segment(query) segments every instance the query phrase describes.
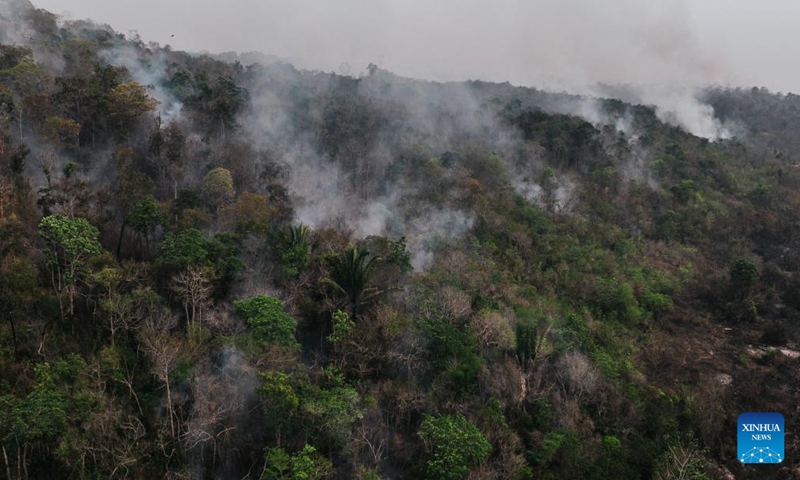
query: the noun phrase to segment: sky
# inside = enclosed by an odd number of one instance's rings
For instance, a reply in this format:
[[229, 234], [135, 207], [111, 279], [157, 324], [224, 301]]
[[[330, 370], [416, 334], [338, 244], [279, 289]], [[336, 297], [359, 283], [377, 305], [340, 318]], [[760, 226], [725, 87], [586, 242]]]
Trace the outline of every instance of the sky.
[[790, 0], [414, 0], [33, 0], [34, 4], [70, 19], [89, 19], [108, 24], [121, 33], [138, 32], [143, 39], [193, 52], [257, 51], [291, 59], [297, 66], [358, 75], [371, 62], [398, 74], [433, 80], [478, 79], [572, 91], [597, 82], [648, 85], [682, 85], [765, 86], [773, 91], [800, 92], [800, 30], [794, 25], [800, 16], [800, 2]]

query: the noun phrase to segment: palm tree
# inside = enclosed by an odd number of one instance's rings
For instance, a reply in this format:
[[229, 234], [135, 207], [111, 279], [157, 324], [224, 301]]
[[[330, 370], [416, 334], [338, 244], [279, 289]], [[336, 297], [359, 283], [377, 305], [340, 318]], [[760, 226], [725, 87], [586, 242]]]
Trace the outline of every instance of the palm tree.
[[309, 227], [303, 224], [296, 226], [291, 226], [288, 233], [283, 237], [284, 248], [281, 254], [282, 265], [286, 273], [291, 277], [296, 277], [299, 271], [307, 265], [310, 251], [309, 239], [310, 231]]
[[310, 231], [309, 227], [301, 223], [297, 226], [289, 226], [289, 233], [288, 237], [289, 243], [292, 247], [299, 246], [306, 246], [308, 242], [308, 239]]
[[357, 245], [350, 244], [342, 257], [337, 257], [331, 260], [331, 278], [326, 279], [325, 282], [341, 293], [346, 295], [351, 305], [351, 315], [353, 320], [357, 320], [358, 307], [365, 301], [381, 292], [376, 291], [368, 292], [367, 286], [372, 272], [380, 257], [370, 255], [366, 249], [359, 249]]

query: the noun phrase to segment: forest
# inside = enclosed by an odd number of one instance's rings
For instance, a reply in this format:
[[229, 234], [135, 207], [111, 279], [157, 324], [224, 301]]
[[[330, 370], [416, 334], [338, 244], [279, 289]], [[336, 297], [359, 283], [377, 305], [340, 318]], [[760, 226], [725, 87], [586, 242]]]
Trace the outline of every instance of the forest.
[[23, 0], [0, 2], [0, 478], [15, 479], [506, 479], [800, 479], [800, 438], [787, 433], [785, 463], [752, 467], [736, 461], [736, 420], [742, 412], [781, 412], [788, 432], [797, 431], [800, 362], [800, 97], [761, 89], [709, 87], [697, 97], [732, 135], [715, 139], [696, 136], [651, 105], [479, 81], [440, 83], [401, 77], [372, 64], [355, 76], [298, 69], [282, 62], [244, 64], [236, 58], [184, 53], [87, 21], [64, 20]]

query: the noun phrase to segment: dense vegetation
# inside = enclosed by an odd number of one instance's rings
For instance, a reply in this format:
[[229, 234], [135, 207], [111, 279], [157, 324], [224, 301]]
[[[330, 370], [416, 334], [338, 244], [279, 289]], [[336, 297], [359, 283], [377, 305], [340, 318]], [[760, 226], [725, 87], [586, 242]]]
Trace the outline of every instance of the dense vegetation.
[[[65, 22], [20, 0], [0, 10], [0, 284], [0, 478], [261, 478], [265, 479], [380, 478], [561, 479], [790, 478], [790, 465], [746, 469], [735, 460], [735, 418], [745, 411], [782, 411], [790, 431], [796, 430], [798, 320], [800, 316], [800, 178], [795, 123], [797, 97], [756, 90], [706, 92], [719, 115], [742, 126], [738, 139], [711, 142], [659, 121], [651, 107], [479, 82], [440, 84], [400, 78], [371, 65], [361, 78], [297, 70], [287, 64], [245, 65], [177, 52], [85, 22]], [[587, 102], [601, 120], [593, 123], [566, 113]], [[800, 453], [798, 441], [787, 435], [787, 459]]]

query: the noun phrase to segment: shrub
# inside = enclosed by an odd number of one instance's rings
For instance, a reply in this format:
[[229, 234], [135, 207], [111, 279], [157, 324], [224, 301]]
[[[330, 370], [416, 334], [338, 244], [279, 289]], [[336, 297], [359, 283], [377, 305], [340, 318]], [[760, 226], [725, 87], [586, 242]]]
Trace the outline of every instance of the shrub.
[[487, 460], [491, 451], [491, 446], [479, 429], [462, 415], [454, 416], [426, 417], [421, 426], [419, 435], [425, 444], [428, 455], [426, 463], [426, 476], [431, 479], [456, 480], [464, 478], [469, 472], [470, 468]]
[[242, 300], [234, 302], [237, 313], [247, 318], [247, 323], [255, 339], [264, 342], [274, 343], [288, 347], [297, 347], [298, 345], [294, 335], [298, 322], [284, 310], [280, 300], [266, 295], [259, 295], [247, 300]]

